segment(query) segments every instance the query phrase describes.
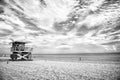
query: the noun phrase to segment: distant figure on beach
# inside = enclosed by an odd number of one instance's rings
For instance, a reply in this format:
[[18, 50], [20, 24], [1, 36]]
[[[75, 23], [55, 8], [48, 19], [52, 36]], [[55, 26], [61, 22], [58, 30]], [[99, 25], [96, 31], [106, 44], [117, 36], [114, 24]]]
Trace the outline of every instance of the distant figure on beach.
[[81, 61], [81, 57], [79, 57], [79, 61]]
[[9, 60], [7, 60], [7, 64], [9, 64]]

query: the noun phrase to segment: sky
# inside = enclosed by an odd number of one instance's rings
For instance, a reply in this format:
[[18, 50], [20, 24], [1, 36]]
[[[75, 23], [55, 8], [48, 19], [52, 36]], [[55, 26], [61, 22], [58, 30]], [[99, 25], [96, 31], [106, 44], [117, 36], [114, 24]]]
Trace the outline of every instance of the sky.
[[33, 53], [37, 53], [41, 54], [48, 53], [50, 54], [55, 53], [55, 54], [60, 53], [100, 53], [115, 52], [119, 52], [120, 44], [120, 14], [120, 1], [118, 0], [0, 0], [0, 50], [5, 53], [9, 53], [11, 45], [9, 44], [13, 41], [11, 40], [18, 41], [23, 41], [30, 42], [26, 45], [30, 46], [34, 48]]

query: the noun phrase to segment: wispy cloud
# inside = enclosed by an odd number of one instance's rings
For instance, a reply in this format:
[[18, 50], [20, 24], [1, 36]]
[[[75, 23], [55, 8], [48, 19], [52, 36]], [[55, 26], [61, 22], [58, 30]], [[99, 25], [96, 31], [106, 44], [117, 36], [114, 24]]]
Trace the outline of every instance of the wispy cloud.
[[[117, 51], [119, 49], [117, 48], [119, 44], [115, 44], [109, 45], [110, 42], [116, 42], [120, 40], [120, 34], [119, 36], [120, 31], [119, 29], [120, 17], [119, 19], [120, 13], [120, 8], [119, 4], [120, 4], [119, 0], [115, 0], [113, 4], [113, 0], [109, 1], [105, 0], [42, 0], [42, 2], [39, 0], [3, 0], [0, 4], [0, 9], [3, 10], [3, 13], [0, 13], [0, 43], [3, 44], [9, 43], [11, 38], [15, 40], [25, 40], [31, 42], [30, 44], [36, 47], [39, 47], [41, 50], [48, 49], [47, 51], [57, 50], [54, 52], [65, 51], [63, 52], [69, 51], [78, 52], [82, 51], [83, 52], [89, 52], [93, 51], [96, 46], [96, 53], [98, 49], [99, 52], [113, 51]], [[106, 45], [102, 44], [104, 43], [109, 43]], [[82, 45], [83, 48], [81, 48]]]

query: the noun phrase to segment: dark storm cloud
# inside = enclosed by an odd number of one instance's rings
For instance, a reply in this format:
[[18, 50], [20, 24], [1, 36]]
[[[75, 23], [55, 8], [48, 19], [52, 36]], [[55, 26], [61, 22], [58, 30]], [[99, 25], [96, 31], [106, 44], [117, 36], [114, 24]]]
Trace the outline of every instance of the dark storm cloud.
[[88, 25], [83, 24], [85, 25], [83, 25], [78, 29], [77, 34], [77, 35], [82, 36], [83, 36], [89, 32], [89, 30], [87, 26]]
[[120, 2], [120, 0], [104, 0], [107, 2], [105, 3], [112, 4]]
[[120, 23], [113, 29], [116, 30], [120, 30]]
[[9, 1], [20, 9], [24, 11], [24, 9], [13, 0], [11, 0]]
[[3, 7], [0, 7], [0, 14], [4, 13], [4, 11]]
[[46, 6], [47, 6], [46, 2], [43, 0], [39, 0], [41, 4], [41, 5]]
[[27, 29], [33, 30], [36, 31], [42, 30], [39, 28], [38, 27], [32, 20], [33, 19], [28, 19], [24, 17], [19, 17], [19, 19], [21, 19], [26, 25], [27, 23], [26, 28]]
[[4, 19], [0, 18], [0, 21], [4, 21]]
[[11, 33], [3, 32], [5, 33], [0, 33], [0, 37], [3, 37], [11, 35]]
[[12, 10], [16, 16], [21, 17], [25, 17], [27, 16], [23, 13], [25, 12], [22, 12], [16, 9], [12, 8], [10, 8], [11, 12]]
[[35, 31], [39, 31], [40, 29], [39, 28], [34, 26], [34, 27], [30, 25], [31, 26], [24, 27], [27, 29], [29, 29]]
[[9, 33], [0, 33], [0, 37], [4, 37], [10, 35]]
[[34, 37], [39, 36], [39, 33], [29, 33], [29, 35], [34, 36]]
[[13, 31], [5, 29], [2, 29], [0, 30], [6, 33], [10, 33], [9, 34], [13, 32]]
[[13, 32], [13, 31], [5, 29], [0, 29], [0, 31], [3, 31], [1, 32], [0, 33], [0, 37], [4, 37], [12, 34]]
[[5, 0], [0, 0], [0, 5], [6, 5], [6, 4]]

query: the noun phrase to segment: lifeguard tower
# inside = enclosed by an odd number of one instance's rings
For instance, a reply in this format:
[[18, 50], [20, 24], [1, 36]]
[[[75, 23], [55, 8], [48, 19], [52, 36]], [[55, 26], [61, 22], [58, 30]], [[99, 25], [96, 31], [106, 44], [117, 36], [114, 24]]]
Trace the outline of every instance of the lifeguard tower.
[[32, 60], [31, 57], [32, 59], [32, 54], [31, 53], [33, 49], [32, 47], [26, 47], [26, 45], [24, 45], [28, 42], [15, 41], [13, 41], [12, 44], [11, 50], [12, 54], [10, 56], [11, 60], [15, 61], [20, 60]]

